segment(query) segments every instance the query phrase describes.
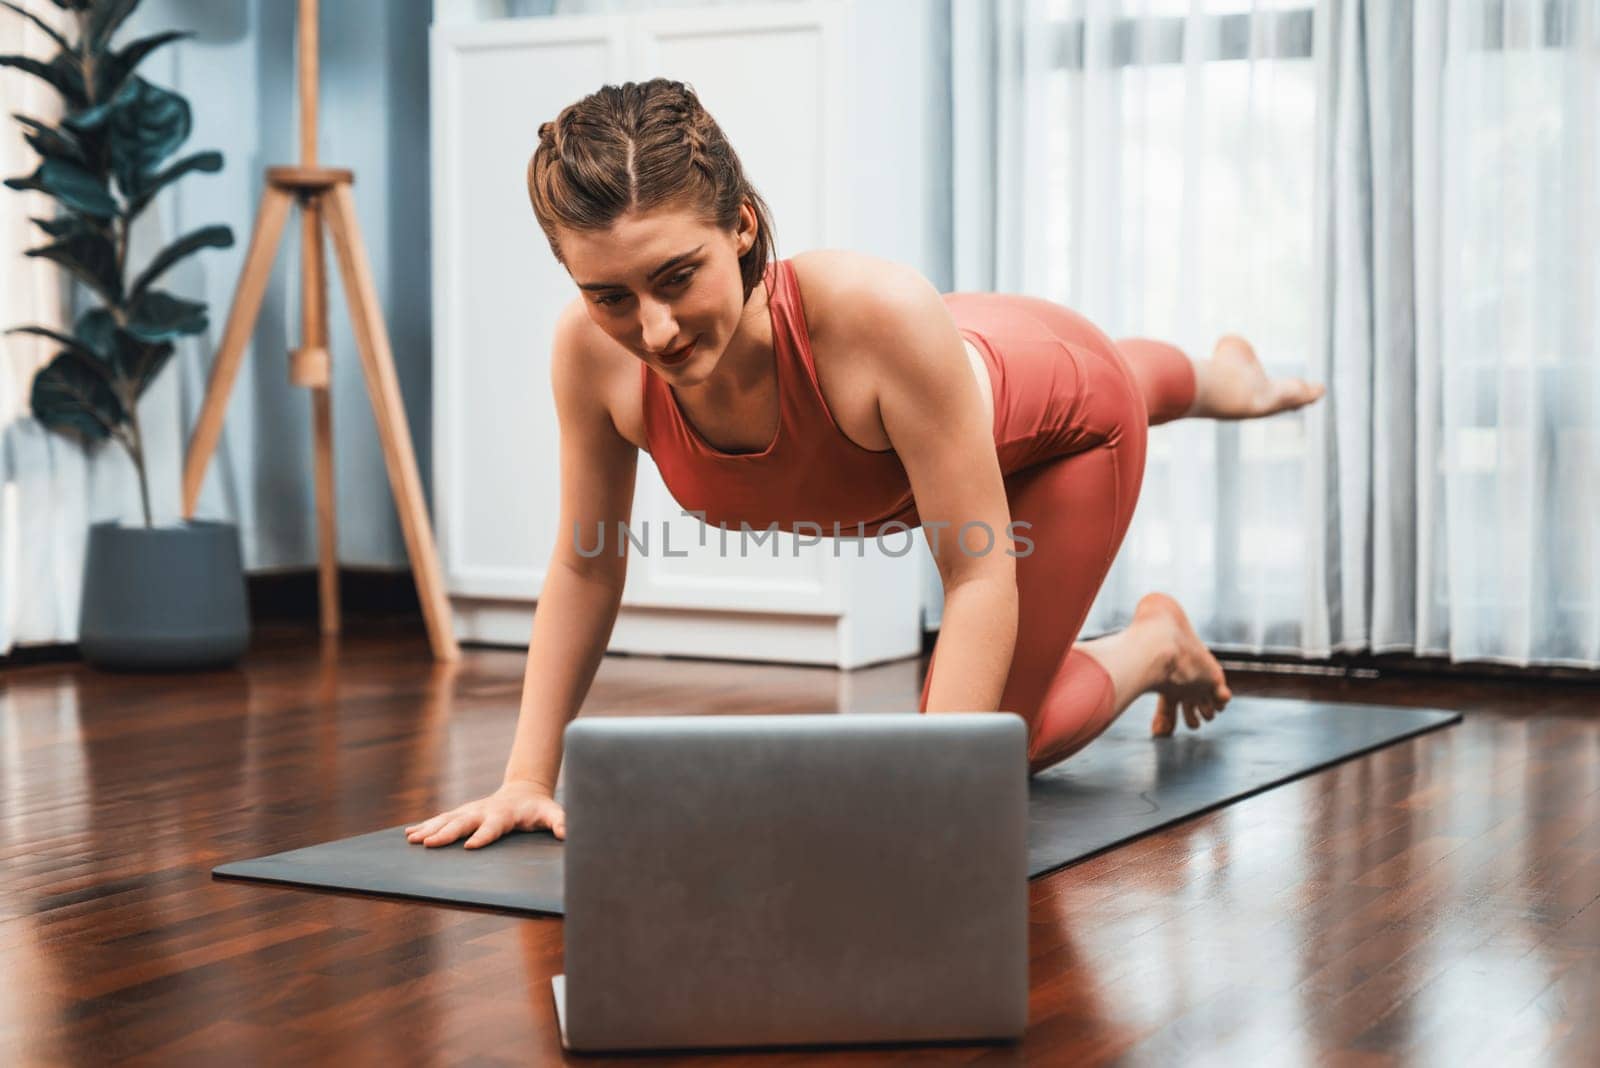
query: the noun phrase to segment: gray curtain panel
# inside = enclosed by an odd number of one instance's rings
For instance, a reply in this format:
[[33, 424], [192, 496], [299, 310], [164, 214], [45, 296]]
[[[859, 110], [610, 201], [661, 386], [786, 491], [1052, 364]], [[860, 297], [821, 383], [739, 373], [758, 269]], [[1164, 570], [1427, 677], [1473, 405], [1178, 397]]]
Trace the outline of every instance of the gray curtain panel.
[[1417, 575], [1416, 522], [1417, 419], [1412, 158], [1412, 29], [1409, 5], [1359, 0], [1329, 0], [1318, 10], [1318, 94], [1329, 114], [1318, 130], [1317, 258], [1322, 278], [1316, 377], [1328, 383], [1327, 413], [1309, 459], [1309, 475], [1323, 497], [1326, 543], [1311, 559], [1307, 643], [1336, 648], [1408, 648], [1415, 638], [1415, 600], [1423, 591]]

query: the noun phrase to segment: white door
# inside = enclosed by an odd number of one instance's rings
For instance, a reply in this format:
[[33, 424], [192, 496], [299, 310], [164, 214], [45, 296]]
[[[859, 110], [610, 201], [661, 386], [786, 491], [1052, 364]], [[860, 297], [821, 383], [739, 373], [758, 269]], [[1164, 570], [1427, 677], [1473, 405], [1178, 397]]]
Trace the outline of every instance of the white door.
[[[541, 123], [601, 84], [670, 76], [690, 83], [739, 151], [746, 173], [772, 209], [782, 257], [810, 248], [852, 246], [851, 123], [845, 104], [850, 4], [845, 0], [665, 11], [632, 16], [513, 19], [436, 24], [433, 31], [434, 483], [441, 556], [463, 639], [525, 643], [529, 603], [538, 597], [557, 533], [558, 436], [549, 383], [549, 347], [557, 316], [573, 291], [570, 280], [552, 257], [527, 202], [523, 175]], [[917, 557], [832, 539], [801, 548], [793, 535], [741, 543], [680, 513], [648, 456], [641, 456], [632, 525], [651, 540], [648, 551], [630, 550], [629, 579], [611, 648], [853, 665], [915, 654], [920, 644]]]
[[[846, 246], [842, 146], [847, 143], [842, 119], [843, 11], [836, 3], [796, 3], [749, 8], [681, 9], [646, 13], [630, 21], [634, 80], [664, 77], [688, 82], [736, 150], [745, 173], [771, 209], [781, 257], [809, 248]], [[646, 554], [632, 550], [624, 605], [809, 613], [839, 613], [842, 562], [829, 543], [806, 545], [787, 533], [758, 543], [731, 530], [727, 537], [680, 512], [648, 456], [641, 457], [635, 513], [657, 539]], [[668, 557], [659, 546], [661, 532], [667, 530], [674, 556]]]
[[555, 261], [529, 205], [524, 176], [541, 123], [603, 80], [620, 81], [628, 77], [626, 19], [591, 17], [434, 25], [431, 44], [434, 367], [433, 396], [435, 512], [446, 584], [453, 595], [525, 599], [537, 597], [557, 534], [558, 432], [549, 378], [550, 344], [557, 316], [574, 291], [571, 280]]

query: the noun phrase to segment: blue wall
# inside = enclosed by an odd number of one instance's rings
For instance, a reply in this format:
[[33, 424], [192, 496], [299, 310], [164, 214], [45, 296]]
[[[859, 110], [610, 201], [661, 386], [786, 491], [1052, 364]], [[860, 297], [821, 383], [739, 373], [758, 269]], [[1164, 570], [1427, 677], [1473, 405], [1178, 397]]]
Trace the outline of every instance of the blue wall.
[[[234, 249], [201, 253], [173, 277], [171, 289], [211, 303], [211, 331], [181, 351], [142, 411], [153, 432], [151, 474], [157, 501], [175, 502], [183, 442], [195, 418], [237, 281], [268, 165], [297, 163], [293, 0], [146, 0], [122, 36], [172, 29], [193, 29], [198, 37], [156, 54], [142, 73], [186, 95], [194, 111], [194, 131], [184, 152], [215, 147], [227, 157], [222, 174], [190, 176], [165, 197], [134, 246], [147, 252], [195, 227], [223, 221], [235, 229]], [[359, 220], [384, 308], [420, 468], [428, 485], [430, 348], [427, 34], [433, 7], [427, 0], [333, 0], [322, 5], [319, 163], [354, 169]], [[287, 381], [287, 352], [299, 343], [298, 280], [299, 226], [291, 219], [245, 363], [233, 390], [223, 440], [202, 492], [198, 515], [238, 520], [250, 571], [314, 566], [317, 554], [311, 459], [310, 394]], [[331, 249], [328, 253], [340, 563], [351, 566], [403, 567], [408, 562]]]

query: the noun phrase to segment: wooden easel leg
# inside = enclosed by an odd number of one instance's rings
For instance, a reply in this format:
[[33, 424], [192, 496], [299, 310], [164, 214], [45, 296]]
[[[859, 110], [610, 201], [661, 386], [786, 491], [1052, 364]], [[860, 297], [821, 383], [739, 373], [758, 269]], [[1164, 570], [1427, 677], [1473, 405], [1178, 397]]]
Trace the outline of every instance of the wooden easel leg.
[[330, 391], [326, 387], [311, 390], [314, 438], [314, 461], [315, 495], [318, 524], [320, 629], [322, 634], [333, 635], [341, 631], [341, 610], [338, 580], [337, 533], [332, 436]]
[[205, 472], [220, 436], [227, 403], [246, 345], [252, 333], [292, 201], [291, 195], [270, 185], [263, 192], [246, 258], [220, 345], [211, 370], [206, 395], [187, 448], [183, 476], [183, 517], [192, 519]]
[[[319, 553], [319, 599], [321, 634], [332, 635], [341, 631], [341, 614], [338, 583], [336, 492], [333, 460], [330, 387], [325, 384], [311, 388], [314, 443], [314, 471]], [[322, 196], [317, 196], [302, 206], [302, 346], [325, 349], [328, 343], [325, 266], [322, 239]]]
[[454, 661], [459, 656], [428, 514], [401, 397], [386, 328], [357, 222], [353, 196], [349, 184], [339, 183], [321, 198], [332, 237], [394, 496], [435, 658]]

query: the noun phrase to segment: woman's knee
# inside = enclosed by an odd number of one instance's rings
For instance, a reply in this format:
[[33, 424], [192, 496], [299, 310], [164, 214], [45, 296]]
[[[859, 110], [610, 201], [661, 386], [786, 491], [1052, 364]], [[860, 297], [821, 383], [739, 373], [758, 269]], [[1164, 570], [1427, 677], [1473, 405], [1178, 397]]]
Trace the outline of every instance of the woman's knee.
[[1030, 772], [1036, 772], [1063, 760], [1085, 747], [1108, 728], [1116, 717], [1116, 698], [1114, 682], [1104, 667], [1086, 652], [1073, 645], [1058, 664], [1035, 714], [1028, 718], [1028, 756]]

